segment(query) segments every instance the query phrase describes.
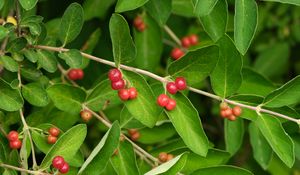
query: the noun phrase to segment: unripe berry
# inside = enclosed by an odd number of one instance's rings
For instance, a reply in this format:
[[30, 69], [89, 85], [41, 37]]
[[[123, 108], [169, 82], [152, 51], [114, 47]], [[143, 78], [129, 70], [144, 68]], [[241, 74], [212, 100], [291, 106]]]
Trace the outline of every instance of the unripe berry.
[[158, 157], [161, 162], [166, 162], [168, 158], [168, 154], [165, 152], [161, 152]]
[[50, 135], [47, 137], [47, 142], [50, 144], [55, 144], [57, 140], [57, 137]]
[[84, 74], [84, 73], [82, 69], [76, 69], [77, 73], [77, 79], [81, 80], [82, 78], [83, 80]]
[[142, 17], [141, 16], [137, 16], [137, 18], [136, 16], [133, 22], [134, 27], [136, 28], [142, 24], [144, 23]]
[[167, 158], [167, 162], [168, 161], [174, 158], [175, 157], [171, 154], [168, 154]]
[[131, 140], [133, 141], [137, 141], [140, 137], [140, 133], [138, 132], [135, 133], [131, 135]]
[[158, 96], [157, 100], [157, 104], [162, 107], [164, 107], [168, 104], [169, 100], [169, 98], [166, 94], [162, 94]]
[[52, 164], [54, 168], [59, 169], [61, 169], [63, 166], [65, 162], [64, 158], [60, 156], [58, 156], [54, 157], [54, 159], [52, 160]]
[[59, 129], [55, 127], [51, 127], [48, 131], [50, 135], [57, 137], [60, 133], [60, 130]]
[[171, 52], [171, 57], [175, 60], [180, 59], [184, 54], [184, 52], [179, 48], [174, 48]]
[[129, 99], [130, 95], [128, 90], [126, 89], [122, 89], [118, 91], [118, 95], [121, 100], [126, 101]]
[[11, 140], [9, 144], [11, 149], [20, 149], [22, 145], [22, 142], [18, 139], [13, 141], [12, 142]]
[[138, 130], [136, 129], [129, 129], [128, 131], [129, 135], [132, 135], [138, 132]]
[[191, 45], [195, 45], [198, 44], [198, 36], [194, 34], [193, 34], [189, 36], [189, 40], [191, 44]]
[[119, 80], [115, 82], [111, 82], [111, 86], [113, 90], [119, 90], [124, 88], [125, 86], [125, 82], [122, 78], [121, 80]]
[[175, 83], [178, 90], [183, 90], [187, 88], [187, 86], [186, 81], [184, 77], [178, 77], [175, 79]]
[[78, 75], [78, 71], [76, 69], [72, 69], [68, 71], [68, 75], [67, 73], [69, 79], [72, 80], [77, 80]]
[[92, 113], [91, 112], [87, 110], [84, 110], [80, 112], [80, 115], [83, 121], [88, 122], [92, 117]]
[[222, 102], [220, 105], [220, 109], [223, 110], [225, 110], [230, 107], [228, 105], [226, 102]]
[[68, 173], [69, 169], [69, 164], [66, 162], [65, 161], [63, 165], [59, 170], [59, 172], [63, 174]]
[[168, 103], [165, 107], [168, 111], [173, 110], [176, 106], [176, 101], [175, 100], [170, 98]]
[[168, 92], [172, 94], [176, 94], [178, 90], [176, 85], [175, 82], [168, 82], [166, 87]]
[[113, 82], [114, 82], [118, 81], [122, 79], [122, 75], [121, 71], [116, 68], [112, 69], [111, 69], [108, 74], [108, 78]]
[[18, 132], [16, 131], [10, 131], [8, 135], [7, 134], [7, 138], [9, 141], [13, 141], [18, 140]]
[[125, 136], [122, 134], [121, 134], [119, 139], [121, 142], [125, 141]]
[[237, 106], [235, 106], [232, 110], [233, 115], [237, 117], [241, 115], [242, 111], [241, 107]]
[[181, 40], [181, 45], [186, 48], [187, 48], [191, 46], [190, 38], [188, 37], [183, 37]]
[[138, 94], [136, 88], [132, 87], [128, 89], [129, 95], [129, 99], [135, 99], [136, 98]]

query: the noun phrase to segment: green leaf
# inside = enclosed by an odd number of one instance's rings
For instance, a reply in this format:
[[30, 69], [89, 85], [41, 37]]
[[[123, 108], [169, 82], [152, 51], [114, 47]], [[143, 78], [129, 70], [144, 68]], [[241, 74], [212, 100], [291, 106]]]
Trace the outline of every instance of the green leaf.
[[291, 4], [300, 6], [300, 1], [296, 0], [262, 0], [264, 1], [277, 2]]
[[21, 37], [19, 38], [17, 38], [11, 41], [7, 44], [7, 51], [12, 52], [18, 52], [25, 48], [27, 44], [27, 40], [25, 38]]
[[118, 122], [114, 122], [111, 127], [102, 138], [101, 140], [86, 160], [82, 166], [78, 173], [78, 175], [97, 175], [100, 173], [99, 170], [101, 171], [106, 167], [107, 163], [115, 150], [119, 143], [120, 133], [120, 128]]
[[200, 17], [209, 15], [215, 6], [217, 4], [218, 0], [197, 0], [195, 1], [194, 10], [195, 14]]
[[85, 0], [83, 4], [84, 14], [84, 16], [85, 20], [89, 20], [95, 17], [97, 17], [103, 19], [107, 14], [110, 8], [115, 2], [117, 0]]
[[69, 65], [71, 69], [72, 68], [80, 68], [82, 66], [83, 62], [83, 57], [80, 52], [81, 51], [74, 49], [72, 49], [66, 52], [63, 52], [57, 55], [61, 58], [66, 61], [67, 65]]
[[181, 170], [184, 166], [186, 162], [188, 154], [186, 153], [182, 153], [184, 154], [179, 155], [165, 163], [161, 164], [160, 166], [156, 167], [150, 171], [144, 174], [145, 175], [174, 175], [181, 171]]
[[83, 14], [83, 10], [80, 4], [76, 3], [71, 3], [65, 11], [63, 15], [61, 20], [60, 27], [59, 37], [64, 46], [68, 43], [72, 41], [78, 36], [81, 31], [83, 25], [84, 19]]
[[228, 152], [232, 155], [233, 155], [239, 150], [242, 145], [244, 136], [244, 120], [241, 118], [236, 119], [238, 120], [233, 121], [225, 120], [224, 129], [225, 138], [226, 150]]
[[254, 70], [255, 70], [263, 75], [267, 77], [271, 77], [280, 76], [284, 74], [287, 70], [289, 57], [290, 55], [290, 51], [289, 44], [286, 42], [280, 42], [269, 46], [261, 52], [259, 54], [254, 64]]
[[135, 154], [132, 144], [127, 141], [124, 141], [119, 143], [118, 152], [111, 158], [111, 162], [118, 175], [139, 175], [140, 173], [138, 168], [137, 165]]
[[266, 79], [264, 76], [259, 73], [258, 73], [251, 69], [247, 68], [243, 68], [242, 71], [243, 80], [241, 85], [238, 91], [238, 93], [243, 94], [250, 94], [254, 95], [265, 96], [275, 89], [275, 87], [270, 80]]
[[153, 144], [162, 142], [170, 138], [176, 134], [176, 132], [171, 123], [166, 123], [152, 128], [144, 128], [139, 130], [139, 132], [141, 136], [138, 140], [138, 142], [145, 144]]
[[196, 15], [194, 13], [194, 9], [193, 4], [191, 0], [172, 0], [172, 13], [174, 13], [174, 14], [186, 17], [196, 17]]
[[34, 63], [38, 61], [39, 56], [35, 50], [33, 49], [27, 49], [23, 51], [24, 56], [31, 62]]
[[87, 130], [86, 125], [82, 124], [78, 124], [70, 129], [59, 138], [55, 144], [49, 151], [44, 158], [40, 166], [41, 169], [47, 168], [51, 165], [53, 157], [58, 156], [58, 155], [63, 157], [67, 162], [72, 161], [72, 159], [82, 144], [86, 136], [87, 132]]
[[144, 69], [152, 71], [156, 70], [157, 68], [160, 64], [161, 56], [163, 48], [163, 43], [161, 42], [162, 38], [161, 33], [161, 29], [155, 22], [152, 18], [144, 14], [143, 18], [144, 22], [147, 26], [151, 26], [152, 27], [148, 27], [145, 31], [141, 32], [134, 30], [134, 38], [137, 50], [137, 55], [135, 61], [134, 59], [134, 64], [138, 67], [142, 69]]
[[18, 64], [14, 59], [8, 56], [4, 55], [0, 57], [0, 62], [3, 64], [4, 68], [8, 70], [9, 71], [14, 72], [18, 72], [19, 65]]
[[168, 111], [166, 112], [177, 132], [181, 137], [187, 146], [189, 148], [195, 153], [202, 156], [206, 156], [206, 155], [208, 151], [209, 144], [208, 143], [208, 139], [205, 134], [197, 111], [187, 97], [186, 97], [180, 93], [176, 95], [172, 95], [171, 98], [175, 99], [177, 103], [176, 107], [172, 111]]
[[192, 86], [193, 85], [203, 81], [208, 76], [209, 76], [214, 69], [218, 61], [219, 57], [219, 50], [217, 46], [213, 45], [207, 47], [201, 48], [197, 50], [189, 52], [180, 59], [171, 63], [168, 68], [168, 73], [174, 77], [182, 76], [186, 78], [188, 84]]
[[50, 101], [50, 99], [49, 99], [46, 91], [42, 86], [40, 83], [28, 83], [30, 84], [23, 85], [22, 88], [22, 94], [25, 99], [31, 104], [35, 106], [37, 106], [42, 107], [47, 105]]
[[120, 13], [123, 12], [133, 10], [144, 5], [148, 0], [133, 0], [129, 1], [125, 0], [118, 0], [117, 5], [116, 3], [115, 11]]
[[22, 108], [24, 103], [23, 99], [19, 91], [15, 89], [13, 89], [5, 82], [1, 79], [0, 80], [0, 101], [1, 101], [0, 105], [0, 109], [2, 109], [6, 111], [16, 111]]
[[[0, 26], [0, 41], [6, 37], [9, 33], [9, 30], [3, 26]], [[1, 8], [1, 1], [0, 3], [0, 10]]]
[[258, 8], [256, 3], [255, 0], [237, 0], [239, 1], [235, 1], [235, 6], [234, 27], [234, 38], [235, 44], [237, 48], [242, 55], [245, 55], [250, 45], [255, 33], [257, 27], [258, 19]]
[[220, 57], [215, 69], [214, 70], [211, 75], [211, 82], [213, 90], [216, 94], [222, 97], [226, 97], [231, 95], [236, 92], [239, 88], [242, 82], [241, 70], [242, 68], [242, 60], [240, 54], [236, 49], [231, 39], [226, 35], [218, 41], [219, 46], [220, 50]]
[[162, 110], [157, 106], [156, 99], [152, 91], [148, 84], [143, 77], [138, 74], [137, 74], [130, 72], [124, 72], [123, 70], [123, 74], [126, 80], [128, 80], [128, 84], [131, 86], [136, 88], [138, 93], [138, 97], [137, 98], [133, 100], [129, 100], [124, 102], [126, 107], [131, 114], [138, 120], [143, 124], [149, 127], [153, 127], [155, 124]]
[[22, 68], [21, 66], [21, 76], [25, 78], [26, 79], [34, 81], [38, 80], [38, 79], [43, 75], [42, 72], [34, 67], [25, 66], [25, 64]]
[[0, 0], [0, 11], [2, 9], [5, 3], [5, 1], [4, 0]]
[[30, 10], [35, 7], [38, 1], [39, 0], [19, 0], [19, 2], [24, 9], [26, 10]]
[[285, 131], [282, 126], [278, 119], [271, 116], [270, 115], [262, 114], [262, 116], [258, 116], [256, 122], [255, 122], [257, 127], [259, 128], [261, 132], [272, 148], [273, 150], [286, 165], [291, 168], [293, 166], [295, 159], [294, 144], [292, 140]]
[[45, 50], [39, 50], [37, 51], [38, 59], [38, 65], [40, 66], [47, 71], [51, 73], [54, 73], [57, 69], [57, 62], [56, 58], [53, 54], [53, 53], [50, 52]]
[[[172, 7], [172, 0], [162, 0], [164, 1], [158, 0], [151, 0], [145, 5], [146, 9], [151, 16], [156, 20], [158, 24], [163, 25], [166, 23], [171, 13]], [[151, 28], [147, 28], [147, 30]], [[148, 25], [151, 26], [153, 25]]]
[[110, 86], [111, 82], [109, 80], [106, 80], [102, 81], [92, 89], [90, 93], [88, 95], [85, 104], [86, 102], [87, 107], [88, 107], [93, 110], [97, 111], [102, 109], [107, 102], [109, 101], [110, 105], [113, 106], [117, 104], [121, 104], [119, 96], [118, 98], [118, 93], [115, 92], [117, 91], [112, 90], [111, 85]]
[[268, 107], [279, 107], [283, 106], [290, 105], [297, 103], [300, 101], [300, 95], [299, 91], [300, 85], [300, 76], [297, 76], [279, 88], [275, 90], [265, 97], [264, 101], [262, 105]]
[[61, 110], [64, 111], [72, 113], [76, 113], [79, 114], [82, 108], [82, 103], [84, 102], [86, 95], [85, 91], [84, 91], [81, 89], [80, 88], [69, 85], [63, 84], [57, 84], [50, 86], [47, 90], [47, 92], [50, 98], [53, 102], [56, 107]]
[[[208, 152], [207, 156], [205, 157], [200, 156], [194, 153], [189, 153], [186, 163], [184, 167], [181, 172], [185, 174], [189, 174], [201, 168], [205, 168], [213, 166], [225, 164], [229, 159], [230, 158], [230, 154], [227, 152], [220, 150], [214, 149], [210, 149]], [[199, 163], [200, 162], [202, 163]]]
[[261, 167], [266, 170], [268, 167], [270, 163], [273, 153], [272, 149], [265, 138], [263, 136], [261, 132], [257, 126], [252, 122], [249, 124], [249, 128], [250, 142], [252, 147], [254, 160], [255, 159], [258, 162]]
[[191, 174], [192, 175], [220, 175], [218, 174], [227, 175], [252, 175], [254, 174], [245, 169], [239, 168], [240, 167], [229, 166], [225, 165], [227, 166], [218, 166], [206, 168], [198, 170]]
[[127, 20], [126, 22], [125, 18], [118, 14], [113, 14], [111, 18], [110, 19], [109, 26], [110, 34], [112, 42], [113, 49], [113, 53], [115, 64], [118, 65], [122, 63], [130, 62], [136, 58], [136, 48], [132, 39], [128, 25]]
[[[200, 22], [201, 22], [204, 29], [212, 39], [215, 42], [219, 40], [225, 33], [227, 25], [227, 21], [228, 11], [227, 2], [224, 0], [218, 0], [217, 4], [214, 7], [210, 14], [200, 17]], [[198, 0], [200, 1], [202, 0]]]

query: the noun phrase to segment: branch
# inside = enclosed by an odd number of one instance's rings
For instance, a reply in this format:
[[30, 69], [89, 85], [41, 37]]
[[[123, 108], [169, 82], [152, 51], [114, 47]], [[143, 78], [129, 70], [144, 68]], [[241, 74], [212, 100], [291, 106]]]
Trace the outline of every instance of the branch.
[[34, 175], [52, 175], [52, 174], [40, 172], [41, 171], [33, 171], [21, 168], [6, 164], [0, 163], [0, 167], [14, 170], [22, 172], [27, 173]]
[[[279, 117], [296, 123], [300, 125], [300, 119], [296, 119], [283, 114], [278, 113], [267, 109], [264, 109], [259, 106], [254, 106], [248, 105], [234, 101], [227, 99], [223, 99], [223, 98], [211, 93], [198, 89], [192, 87], [188, 87], [189, 90], [194, 92], [214, 99], [220, 101], [224, 101], [230, 104], [238, 106], [252, 110], [256, 111], [258, 113], [264, 113]], [[142, 74], [164, 83], [169, 82], [165, 78], [157, 75], [148, 71], [128, 66], [124, 65], [120, 65], [120, 68], [130, 71]], [[114, 67], [115, 67], [115, 63], [92, 55], [81, 52], [82, 55], [87, 58], [95, 61], [101, 63]], [[37, 46], [31, 46], [35, 48], [46, 50], [60, 52], [65, 52], [69, 50], [69, 49], [47, 46], [39, 45], [35, 45]]]

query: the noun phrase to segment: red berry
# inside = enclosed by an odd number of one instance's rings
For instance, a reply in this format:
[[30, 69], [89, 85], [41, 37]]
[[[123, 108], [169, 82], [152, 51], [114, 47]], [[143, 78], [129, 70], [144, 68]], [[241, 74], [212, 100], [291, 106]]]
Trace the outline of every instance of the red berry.
[[142, 24], [137, 27], [137, 29], [139, 32], [143, 32], [146, 28], [146, 24], [143, 22]]
[[50, 135], [57, 137], [60, 133], [60, 130], [59, 129], [55, 127], [51, 127], [48, 131]]
[[138, 130], [136, 129], [129, 129], [128, 131], [129, 135], [132, 135], [138, 132]]
[[126, 101], [129, 99], [130, 95], [128, 90], [126, 89], [122, 89], [118, 91], [118, 95], [121, 100]]
[[125, 86], [125, 82], [122, 78], [121, 80], [119, 80], [115, 82], [111, 82], [111, 85], [112, 89], [116, 90], [123, 89]]
[[227, 118], [226, 110], [220, 110], [220, 116], [223, 118]]
[[68, 172], [69, 170], [69, 164], [66, 162], [64, 162], [64, 164], [62, 166], [59, 170], [60, 173], [64, 174]]
[[168, 161], [174, 158], [175, 157], [171, 154], [168, 154], [167, 158], [167, 162]]
[[168, 103], [165, 107], [166, 109], [170, 111], [171, 110], [173, 110], [176, 106], [176, 101], [175, 100], [170, 98]]
[[20, 149], [22, 145], [22, 143], [18, 138], [17, 140], [11, 141], [10, 142], [10, 148], [15, 149]]
[[220, 105], [220, 109], [223, 110], [225, 110], [230, 107], [228, 105], [226, 102], [222, 102]]
[[237, 117], [241, 115], [242, 111], [242, 110], [239, 106], [235, 106], [232, 110], [233, 115]]
[[57, 140], [57, 137], [55, 136], [49, 135], [47, 138], [47, 142], [50, 144], [55, 144]]
[[179, 48], [174, 48], [171, 52], [171, 57], [175, 60], [179, 59], [180, 58], [184, 55], [184, 52]]
[[92, 117], [92, 113], [91, 112], [87, 110], [84, 110], [80, 112], [80, 115], [83, 121], [88, 122]]
[[61, 169], [65, 163], [65, 162], [64, 158], [60, 156], [58, 156], [54, 157], [54, 159], [52, 160], [52, 164], [54, 168], [59, 169]]
[[187, 86], [186, 81], [184, 77], [178, 77], [175, 79], [175, 83], [178, 90], [183, 90], [187, 88]]
[[228, 119], [228, 120], [232, 121], [236, 120], [236, 116], [235, 115], [231, 115], [227, 117]]
[[122, 79], [122, 75], [121, 71], [116, 68], [112, 69], [111, 69], [108, 74], [108, 78], [113, 82], [114, 82], [118, 81]]
[[131, 140], [136, 141], [140, 138], [140, 133], [138, 132], [135, 133], [131, 135]]
[[157, 100], [157, 104], [162, 107], [164, 107], [168, 104], [169, 100], [169, 98], [166, 94], [162, 94], [158, 96]]
[[228, 107], [228, 108], [224, 110], [224, 115], [226, 118], [232, 115], [232, 109]]
[[7, 136], [7, 137], [9, 141], [13, 141], [18, 140], [18, 132], [16, 131], [10, 131], [8, 135]]
[[78, 71], [76, 69], [72, 69], [68, 71], [68, 75], [67, 73], [69, 79], [72, 80], [77, 80], [78, 76]]
[[161, 162], [166, 162], [168, 158], [168, 154], [166, 152], [162, 152], [158, 154], [160, 155], [158, 157]]
[[193, 34], [189, 36], [189, 40], [191, 44], [191, 45], [195, 45], [198, 44], [198, 36], [194, 34]]
[[134, 27], [139, 28], [137, 27], [144, 23], [142, 17], [141, 16], [137, 16], [134, 20], [133, 23]]
[[82, 69], [76, 69], [77, 73], [77, 79], [81, 80], [82, 78], [83, 80], [84, 74], [84, 73]]
[[128, 89], [129, 95], [129, 99], [135, 99], [136, 98], [138, 94], [136, 88], [132, 87]]
[[167, 83], [167, 86], [166, 87], [168, 92], [172, 94], [176, 94], [178, 90], [176, 85], [175, 82], [171, 82]]
[[190, 38], [188, 37], [183, 37], [181, 40], [181, 45], [186, 48], [187, 48], [191, 46]]

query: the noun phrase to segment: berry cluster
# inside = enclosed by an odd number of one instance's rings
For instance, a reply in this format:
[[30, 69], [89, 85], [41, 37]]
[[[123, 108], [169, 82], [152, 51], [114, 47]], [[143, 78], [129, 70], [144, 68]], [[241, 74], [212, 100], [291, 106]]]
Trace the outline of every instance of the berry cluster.
[[240, 116], [242, 112], [242, 109], [238, 106], [236, 106], [232, 108], [229, 107], [227, 103], [222, 102], [220, 105], [220, 115], [222, 118], [226, 118], [232, 121], [236, 120], [236, 118]]
[[50, 144], [52, 144], [56, 143], [58, 135], [60, 134], [60, 130], [58, 128], [52, 127], [50, 128], [49, 128], [48, 132], [49, 134], [47, 138], [47, 142]]
[[175, 82], [168, 82], [166, 87], [168, 92], [171, 94], [176, 94], [178, 90], [183, 90], [187, 88], [187, 86], [186, 81], [184, 77], [177, 77], [175, 80]]
[[[182, 47], [187, 48], [191, 47], [189, 46], [197, 45], [198, 43], [198, 36], [194, 34], [188, 36], [186, 36], [181, 39], [181, 43]], [[185, 53], [183, 49], [179, 48], [173, 48], [171, 52], [171, 58], [173, 58], [175, 60], [180, 59]]]
[[158, 157], [158, 159], [162, 162], [166, 162], [174, 158], [175, 157], [171, 154], [169, 154], [165, 152], [161, 152]]
[[169, 97], [165, 94], [160, 94], [157, 99], [157, 104], [162, 107], [165, 107], [168, 111], [173, 110], [176, 106], [176, 100], [173, 99]]
[[136, 98], [138, 94], [136, 88], [132, 87], [125, 89], [125, 80], [123, 78], [121, 71], [115, 68], [113, 69], [111, 69], [108, 74], [108, 78], [111, 80], [111, 85], [112, 89], [117, 90], [119, 90], [118, 93], [119, 98], [124, 101], [131, 100]]
[[79, 80], [83, 79], [84, 75], [84, 73], [82, 69], [71, 69], [67, 72], [69, 73], [67, 74], [69, 79], [72, 80]]
[[19, 140], [19, 135], [17, 131], [10, 131], [8, 135], [7, 136], [8, 141], [9, 139], [9, 144], [11, 149], [20, 149], [22, 145], [22, 143], [20, 139]]
[[88, 122], [92, 117], [92, 113], [90, 111], [86, 110], [82, 110], [80, 113], [80, 115], [83, 121]]
[[65, 162], [64, 158], [60, 156], [56, 156], [52, 161], [52, 166], [57, 169], [59, 170], [59, 172], [63, 174], [68, 173], [69, 169], [69, 164], [66, 162]]
[[140, 138], [140, 134], [138, 130], [136, 129], [129, 129], [128, 131], [128, 135], [129, 134], [132, 141], [136, 141]]
[[133, 23], [134, 27], [140, 32], [142, 32], [146, 29], [146, 25], [143, 20], [141, 16], [137, 16], [134, 20]]

